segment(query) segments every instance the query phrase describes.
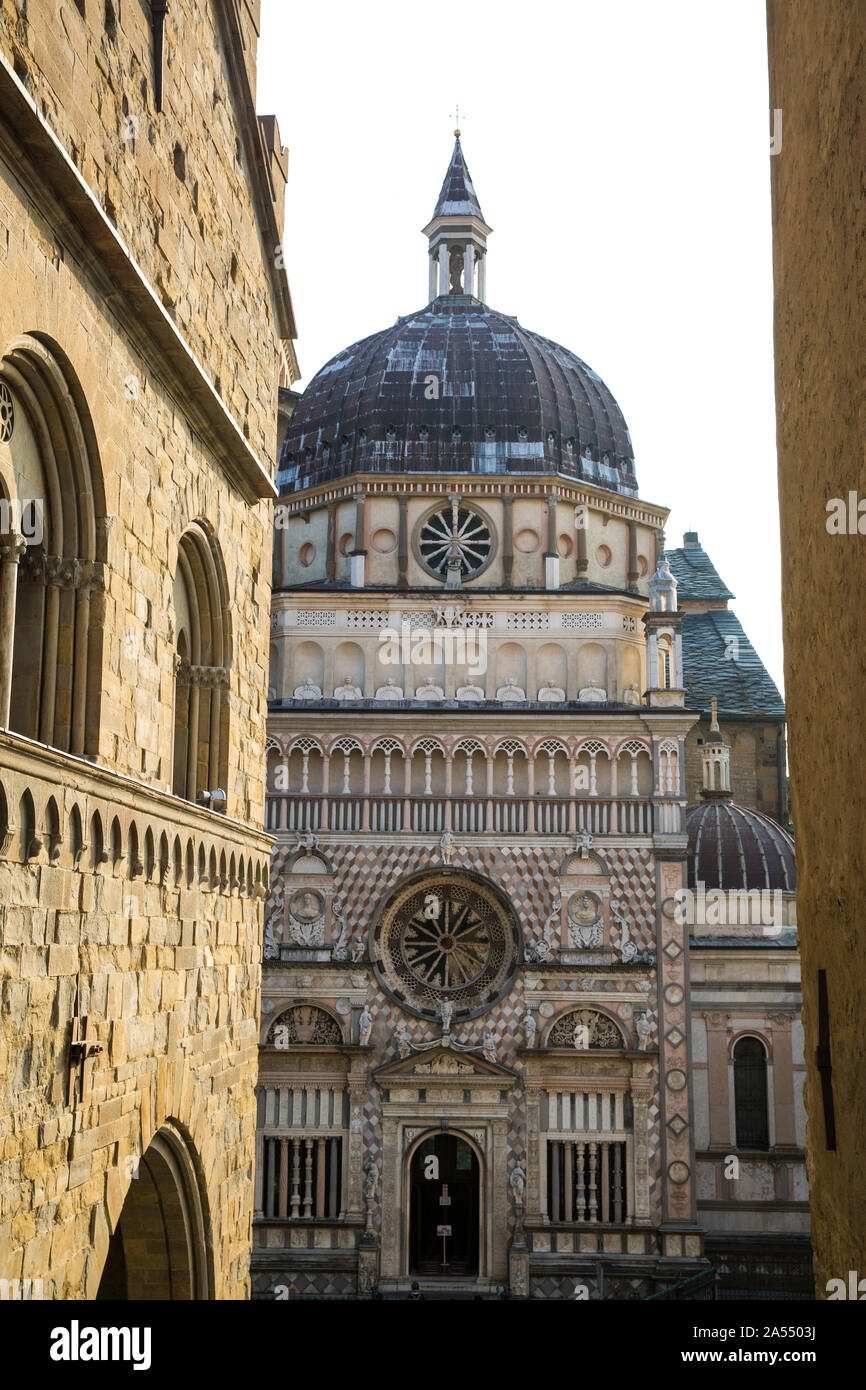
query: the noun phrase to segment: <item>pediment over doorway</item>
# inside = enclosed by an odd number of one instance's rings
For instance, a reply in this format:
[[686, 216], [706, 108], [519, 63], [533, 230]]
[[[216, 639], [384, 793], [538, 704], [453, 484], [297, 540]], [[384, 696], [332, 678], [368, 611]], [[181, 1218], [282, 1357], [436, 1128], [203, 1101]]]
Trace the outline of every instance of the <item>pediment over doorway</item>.
[[452, 1083], [456, 1086], [465, 1086], [469, 1080], [474, 1084], [512, 1085], [518, 1077], [514, 1070], [484, 1058], [479, 1050], [459, 1050], [438, 1044], [425, 1050], [414, 1051], [410, 1056], [385, 1064], [372, 1074], [378, 1084], [397, 1080], [408, 1081], [417, 1079], [422, 1086], [428, 1078], [435, 1079], [437, 1086]]

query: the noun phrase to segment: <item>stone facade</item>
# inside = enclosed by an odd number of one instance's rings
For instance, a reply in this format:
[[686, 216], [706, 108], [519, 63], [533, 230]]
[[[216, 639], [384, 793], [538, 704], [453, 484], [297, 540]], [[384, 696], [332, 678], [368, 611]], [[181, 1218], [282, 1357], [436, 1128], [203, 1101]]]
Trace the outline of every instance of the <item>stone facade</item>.
[[[866, 1005], [863, 964], [866, 930], [861, 906], [864, 808], [863, 640], [862, 599], [864, 577], [862, 375], [864, 324], [862, 309], [864, 212], [862, 197], [863, 105], [849, 96], [863, 86], [866, 48], [862, 9], [810, 1], [796, 7], [768, 0], [770, 106], [783, 112], [782, 151], [770, 161], [773, 201], [777, 437], [779, 460], [786, 691], [791, 710], [790, 758], [793, 813], [803, 854], [798, 889], [807, 1060], [808, 1162], [815, 1230], [817, 1296], [826, 1298], [828, 1281], [866, 1270], [866, 1194], [862, 1180], [866, 1083], [859, 1042]], [[847, 507], [854, 497], [854, 526], [833, 535], [827, 525], [833, 498]]]
[[0, 390], [8, 407], [0, 450], [4, 524], [28, 497], [42, 504], [43, 535], [20, 537], [25, 525], [5, 525], [0, 603], [0, 919], [3, 945], [1, 1276], [41, 1282], [45, 1297], [242, 1297], [247, 1294], [262, 897], [267, 887], [269, 841], [262, 829], [271, 508], [278, 376], [295, 372], [290, 299], [279, 257], [285, 159], [273, 121], [256, 119], [253, 101], [258, 4], [172, 3], [158, 44], [159, 8], [133, 4], [16, 6], [5, 0], [0, 13], [0, 216], [6, 248], [0, 268]]

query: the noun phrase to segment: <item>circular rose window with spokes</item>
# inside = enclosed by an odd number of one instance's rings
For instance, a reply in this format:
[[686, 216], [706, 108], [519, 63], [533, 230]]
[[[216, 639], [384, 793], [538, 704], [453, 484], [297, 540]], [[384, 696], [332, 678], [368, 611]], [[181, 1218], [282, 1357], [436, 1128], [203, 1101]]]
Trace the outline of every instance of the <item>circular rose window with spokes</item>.
[[448, 576], [449, 568], [459, 569], [461, 581], [473, 579], [487, 568], [495, 552], [495, 540], [492, 525], [480, 511], [461, 500], [454, 499], [438, 506], [421, 518], [416, 530], [414, 539], [417, 558], [429, 574], [444, 581]]
[[491, 884], [459, 872], [426, 875], [399, 888], [386, 905], [373, 932], [377, 975], [390, 995], [408, 1011], [436, 1018], [445, 999], [452, 1005], [454, 1020], [470, 1018], [488, 1010], [508, 990], [518, 967], [520, 940], [519, 930], [509, 908]]

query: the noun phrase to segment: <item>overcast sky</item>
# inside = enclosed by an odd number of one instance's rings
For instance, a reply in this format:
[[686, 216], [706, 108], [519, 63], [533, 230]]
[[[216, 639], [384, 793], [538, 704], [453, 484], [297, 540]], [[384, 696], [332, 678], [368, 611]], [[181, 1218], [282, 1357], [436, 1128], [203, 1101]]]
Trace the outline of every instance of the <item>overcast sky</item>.
[[772, 297], [769, 156], [770, 126], [764, 0], [730, 0], [722, 7], [689, 0], [534, 0], [533, 4], [468, 0], [454, 7], [418, 3], [263, 0], [257, 106], [277, 113], [283, 142], [290, 149], [285, 250], [297, 320], [301, 386], [338, 350], [424, 305], [427, 291], [427, 243], [419, 230], [429, 221], [452, 150], [455, 105], [459, 103], [464, 153], [492, 236], [488, 240], [487, 299], [492, 306], [573, 350], [605, 379], [622, 408], [633, 439], [640, 496], [671, 508], [667, 544], [679, 545], [684, 530], [694, 529], [736, 598], [733, 607], [778, 685], [782, 679], [778, 517], [772, 363]]

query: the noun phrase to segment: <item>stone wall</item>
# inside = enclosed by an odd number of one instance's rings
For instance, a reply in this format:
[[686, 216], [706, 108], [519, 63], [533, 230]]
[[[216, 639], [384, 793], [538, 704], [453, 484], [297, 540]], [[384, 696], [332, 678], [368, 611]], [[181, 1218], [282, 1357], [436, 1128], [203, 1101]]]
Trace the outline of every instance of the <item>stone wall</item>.
[[[171, 1167], [190, 1214], [196, 1270], [173, 1285], [173, 1296], [244, 1298], [249, 1289], [262, 898], [268, 879], [263, 780], [272, 484], [279, 361], [275, 334], [285, 334], [288, 287], [271, 263], [273, 226], [280, 220], [281, 180], [268, 211], [261, 193], [280, 165], [251, 106], [257, 6], [177, 0], [166, 22], [163, 110], [155, 110], [149, 6], [129, 2], [15, 6], [2, 0], [0, 30], [0, 377], [15, 406], [15, 429], [0, 440], [0, 488], [15, 497], [22, 449], [39, 455], [44, 478], [56, 476], [96, 528], [89, 550], [53, 550], [63, 509], [48, 486], [44, 566], [25, 555], [17, 582], [19, 607], [49, 613], [56, 555], [72, 557], [61, 580], [57, 709], [63, 710], [69, 672], [87, 671], [86, 756], [0, 729], [0, 1074], [0, 1279], [40, 1280], [43, 1297], [94, 1298], [122, 1231], [128, 1271], [140, 1251], [140, 1279], [154, 1297], [161, 1284], [142, 1233], [123, 1225]], [[174, 599], [180, 540], [193, 526], [207, 542], [218, 587], [225, 656], [211, 664], [221, 687], [225, 813], [172, 795], [179, 616]], [[44, 698], [48, 619], [16, 631], [11, 686], [27, 663]], [[15, 591], [17, 567], [3, 551], [3, 602]], [[76, 1056], [75, 1041], [86, 1020], [87, 1058]], [[88, 573], [87, 600], [75, 576]]]
[[[866, 541], [861, 534], [829, 534], [827, 503], [863, 493], [863, 367], [866, 332], [862, 310], [866, 221], [863, 194], [864, 125], [862, 92], [866, 70], [866, 33], [862, 7], [768, 0], [770, 106], [782, 111], [782, 150], [770, 160], [773, 198], [777, 430], [778, 434], [786, 693], [788, 701], [792, 808], [798, 843], [798, 908], [807, 1058], [808, 1165], [818, 1295], [825, 1296], [827, 1280], [866, 1270], [866, 1193], [862, 1179], [866, 1118], [866, 1080], [859, 1043], [866, 1009], [866, 925], [862, 909], [866, 742], [863, 714], [863, 593], [866, 582]], [[836, 1148], [830, 1149], [815, 1050], [819, 1042], [818, 979], [826, 971]]]

